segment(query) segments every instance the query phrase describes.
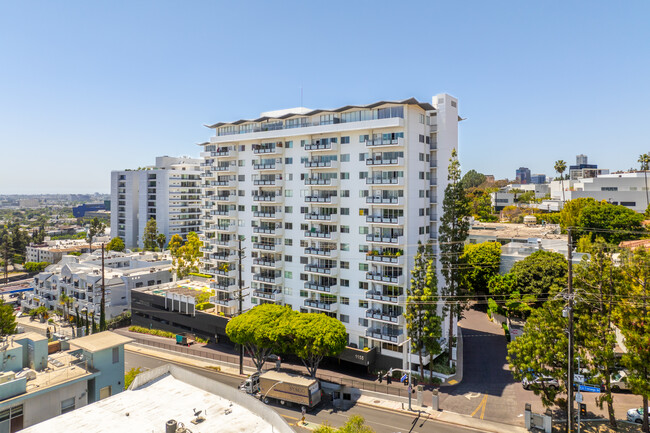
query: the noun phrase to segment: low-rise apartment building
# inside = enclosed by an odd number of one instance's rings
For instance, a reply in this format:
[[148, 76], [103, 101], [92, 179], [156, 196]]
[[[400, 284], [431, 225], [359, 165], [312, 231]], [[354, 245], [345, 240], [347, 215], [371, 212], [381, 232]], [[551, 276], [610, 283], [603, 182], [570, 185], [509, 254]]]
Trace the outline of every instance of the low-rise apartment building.
[[[102, 268], [101, 251], [96, 251], [91, 254], [85, 254], [81, 256], [65, 256], [59, 263], [50, 266], [34, 277], [34, 292], [27, 294], [21, 305], [24, 310], [29, 310], [43, 306], [51, 310], [62, 309], [61, 298], [63, 294], [73, 299], [71, 311], [87, 311], [90, 315], [94, 313], [94, 320], [98, 322], [102, 293]], [[108, 320], [130, 310], [132, 289], [171, 281], [171, 258], [168, 254], [156, 253], [122, 253], [110, 251], [105, 254], [104, 263], [105, 311]]]
[[[40, 262], [57, 263], [66, 255], [73, 253], [84, 253], [90, 251], [90, 246], [86, 240], [80, 239], [74, 240], [49, 240], [39, 244], [31, 244], [26, 247], [26, 262]], [[93, 250], [100, 248], [100, 243], [109, 241], [109, 237], [99, 237], [93, 240]]]

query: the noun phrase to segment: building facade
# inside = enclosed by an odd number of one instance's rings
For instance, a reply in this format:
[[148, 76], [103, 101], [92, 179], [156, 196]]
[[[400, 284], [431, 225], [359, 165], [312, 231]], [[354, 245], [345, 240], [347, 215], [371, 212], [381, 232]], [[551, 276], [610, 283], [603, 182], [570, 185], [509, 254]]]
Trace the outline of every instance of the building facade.
[[111, 176], [111, 201], [116, 209], [111, 212], [111, 237], [122, 237], [127, 248], [143, 247], [143, 236], [146, 224], [152, 218], [156, 220], [158, 232], [165, 234], [168, 242], [175, 233], [185, 238], [189, 232], [200, 230], [200, 206], [201, 202], [200, 167], [201, 160], [191, 158], [162, 156], [157, 158], [154, 166], [136, 170], [112, 171]]
[[524, 167], [520, 167], [520, 168], [516, 170], [516, 179], [518, 183], [523, 184], [530, 184], [531, 182], [531, 172], [529, 168]]
[[262, 114], [259, 119], [212, 124], [215, 134], [203, 147], [203, 249], [202, 270], [216, 278], [211, 287], [216, 291], [216, 300], [224, 314], [233, 314], [236, 309], [238, 239], [243, 236], [242, 247], [246, 249], [242, 270], [245, 286], [250, 287], [245, 308], [269, 302], [287, 305], [298, 311], [323, 313], [337, 318], [347, 326], [350, 347], [379, 349], [380, 355], [401, 365], [406, 334], [403, 314], [413, 260], [419, 242], [436, 242], [451, 152], [457, 148], [459, 119], [456, 99], [446, 94], [433, 96], [431, 105], [412, 99], [396, 102], [383, 101], [365, 106], [348, 106], [332, 110], [289, 109]]

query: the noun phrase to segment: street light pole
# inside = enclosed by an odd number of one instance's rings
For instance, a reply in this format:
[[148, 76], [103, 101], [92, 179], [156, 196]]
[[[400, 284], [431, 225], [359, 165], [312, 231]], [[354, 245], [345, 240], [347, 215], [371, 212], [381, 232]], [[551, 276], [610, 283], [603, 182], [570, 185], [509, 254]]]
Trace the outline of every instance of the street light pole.
[[[411, 391], [412, 387], [411, 368], [410, 345], [407, 345], [406, 352], [407, 359], [408, 377], [408, 407], [411, 412], [412, 410], [412, 395]], [[398, 347], [402, 347], [401, 346], [411, 342], [410, 336], [408, 339], [398, 345]]]

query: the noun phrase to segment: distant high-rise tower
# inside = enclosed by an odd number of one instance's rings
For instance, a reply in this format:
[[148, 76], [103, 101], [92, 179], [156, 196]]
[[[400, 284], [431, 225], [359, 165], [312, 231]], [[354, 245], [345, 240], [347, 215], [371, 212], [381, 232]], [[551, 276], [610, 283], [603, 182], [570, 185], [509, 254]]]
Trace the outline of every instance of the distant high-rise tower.
[[587, 155], [581, 154], [576, 156], [576, 165], [584, 165], [588, 164], [588, 159]]
[[531, 170], [525, 167], [520, 167], [516, 172], [516, 180], [521, 184], [527, 184], [531, 183]]

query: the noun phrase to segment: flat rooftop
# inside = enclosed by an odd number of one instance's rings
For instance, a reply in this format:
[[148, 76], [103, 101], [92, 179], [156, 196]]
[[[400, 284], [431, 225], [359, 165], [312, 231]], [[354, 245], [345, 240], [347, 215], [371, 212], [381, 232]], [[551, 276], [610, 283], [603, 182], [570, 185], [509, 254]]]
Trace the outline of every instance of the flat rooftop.
[[133, 341], [133, 339], [108, 331], [104, 331], [99, 333], [90, 335], [83, 337], [70, 340], [71, 345], [91, 352], [95, 352], [106, 349], [129, 343]]
[[[176, 420], [194, 433], [208, 432], [231, 433], [268, 433], [283, 431], [265, 421], [253, 412], [220, 396], [203, 390], [176, 378], [169, 372], [133, 390], [128, 390], [92, 404], [43, 422], [23, 430], [23, 432], [61, 432], [74, 433], [143, 432], [164, 433], [167, 420]], [[198, 424], [193, 424], [194, 409], [199, 410], [206, 420]]]
[[560, 229], [558, 225], [546, 224], [548, 225], [532, 225], [509, 223], [491, 223], [475, 222], [469, 229], [469, 236], [494, 236], [499, 239], [518, 239], [525, 240], [533, 238], [550, 239], [557, 239], [566, 240], [567, 236], [560, 233]]

